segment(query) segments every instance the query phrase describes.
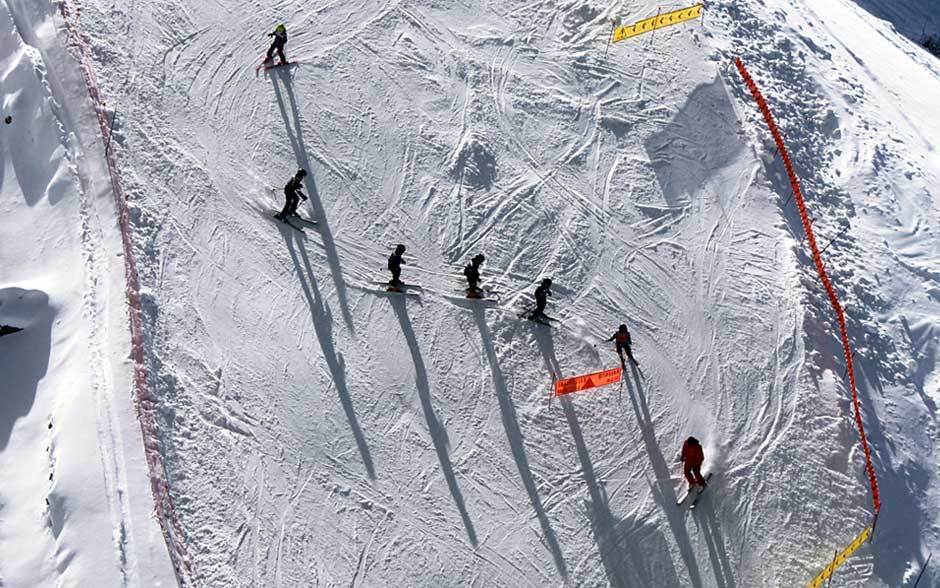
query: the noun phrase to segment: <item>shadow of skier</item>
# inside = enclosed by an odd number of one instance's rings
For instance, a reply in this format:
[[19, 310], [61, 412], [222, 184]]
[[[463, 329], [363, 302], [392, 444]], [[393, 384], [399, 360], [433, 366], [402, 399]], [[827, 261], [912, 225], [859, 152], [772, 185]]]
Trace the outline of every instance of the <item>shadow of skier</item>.
[[[296, 273], [309, 307], [314, 327], [320, 346], [336, 387], [342, 405], [351, 428], [369, 478], [375, 481], [376, 475], [369, 447], [358, 421], [346, 381], [345, 364], [342, 354], [337, 352], [334, 345], [332, 331], [332, 317], [322, 298], [300, 234], [292, 228], [279, 224], [289, 254], [294, 264]], [[297, 250], [302, 258], [302, 267]]]
[[536, 484], [531, 472], [526, 454], [523, 437], [519, 427], [514, 404], [501, 369], [483, 309], [476, 305], [473, 310], [486, 358], [491, 370], [495, 392], [499, 404], [503, 425], [515, 462], [553, 558], [557, 570], [562, 577], [567, 579], [567, 569], [562, 552], [544, 509]]
[[[618, 521], [611, 512], [605, 489], [598, 482], [574, 407], [568, 397], [562, 397], [561, 402], [572, 436], [581, 466], [581, 471], [589, 492], [590, 499], [592, 532], [598, 547], [609, 583], [613, 588], [645, 588], [649, 586], [668, 586], [679, 585], [673, 566], [653, 571], [651, 568], [655, 558], [649, 556], [663, 554], [646, 554], [638, 552], [641, 547], [628, 529], [617, 530], [625, 521]], [[660, 533], [658, 543], [665, 544]]]
[[393, 295], [389, 299], [407, 342], [414, 363], [416, 386], [428, 427], [446, 482], [458, 509], [466, 531], [473, 546], [477, 546], [477, 537], [463, 499], [449, 455], [449, 441], [445, 427], [439, 420], [432, 406], [430, 387], [423, 358], [405, 306], [406, 301], [403, 297]]
[[661, 482], [650, 486], [656, 500], [664, 511], [682, 557], [689, 573], [690, 581], [694, 587], [701, 588], [702, 584], [701, 577], [685, 524], [685, 511], [676, 505], [677, 497], [670, 476], [670, 469], [657, 443], [655, 433], [636, 365], [630, 365], [631, 375], [624, 374], [624, 383], [627, 389], [656, 478]]
[[[617, 531], [623, 521], [616, 519], [610, 509], [605, 490], [598, 482], [576, 414], [568, 397], [561, 397], [561, 403], [570, 428], [581, 467], [581, 471], [589, 492], [590, 520], [593, 534], [608, 581], [615, 588], [645, 587], [659, 585], [678, 585], [673, 566], [652, 572], [649, 558], [638, 552], [638, 547], [629, 530]], [[547, 369], [557, 378], [563, 376], [555, 353], [551, 328], [534, 322], [532, 332]]]
[[736, 583], [734, 579], [734, 569], [729, 560], [722, 535], [712, 505], [707, 502], [708, 495], [704, 495], [695, 512], [697, 521], [705, 541], [718, 588], [736, 588]]
[[[317, 227], [321, 236], [330, 270], [341, 306], [342, 313], [348, 329], [354, 331], [347, 293], [335, 240], [329, 227], [328, 219], [317, 189], [313, 171], [306, 150], [300, 115], [288, 71], [278, 67], [271, 79], [279, 109], [298, 165], [309, 172], [303, 181], [313, 210], [313, 220], [317, 220]], [[288, 115], [278, 80], [282, 82], [290, 103], [292, 116]]]

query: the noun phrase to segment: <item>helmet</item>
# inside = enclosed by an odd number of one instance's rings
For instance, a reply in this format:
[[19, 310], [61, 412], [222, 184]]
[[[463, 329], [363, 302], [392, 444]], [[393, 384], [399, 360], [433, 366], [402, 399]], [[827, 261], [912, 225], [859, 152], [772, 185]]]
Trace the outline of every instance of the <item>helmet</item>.
[[395, 253], [400, 255], [406, 251], [406, 247], [404, 244], [400, 244], [395, 248]]
[[546, 287], [550, 287], [552, 285], [552, 281], [550, 278], [546, 278], [542, 280], [541, 285]]
[[625, 324], [621, 324], [619, 327], [620, 332], [621, 331], [625, 331], [627, 330], [627, 326]]
[[297, 173], [296, 175], [300, 177], [305, 177], [309, 174], [308, 173], [305, 169], [301, 168], [297, 171]]
[[690, 445], [699, 445], [699, 441], [695, 438], [696, 437], [690, 436], [687, 441]]
[[483, 254], [479, 254], [474, 257], [472, 261], [477, 265], [481, 264], [485, 262], [485, 257]]
[[286, 32], [286, 28], [284, 24], [279, 24], [278, 26], [277, 24], [275, 31], [278, 33], [284, 33]]

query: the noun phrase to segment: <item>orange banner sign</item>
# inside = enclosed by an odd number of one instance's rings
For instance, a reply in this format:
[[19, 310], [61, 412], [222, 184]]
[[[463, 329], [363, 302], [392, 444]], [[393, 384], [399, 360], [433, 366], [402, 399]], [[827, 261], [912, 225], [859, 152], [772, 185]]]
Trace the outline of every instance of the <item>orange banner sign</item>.
[[622, 376], [622, 367], [613, 369], [556, 381], [555, 386], [555, 395], [558, 396], [570, 393], [582, 391], [597, 387], [608, 385], [616, 382], [620, 380]]

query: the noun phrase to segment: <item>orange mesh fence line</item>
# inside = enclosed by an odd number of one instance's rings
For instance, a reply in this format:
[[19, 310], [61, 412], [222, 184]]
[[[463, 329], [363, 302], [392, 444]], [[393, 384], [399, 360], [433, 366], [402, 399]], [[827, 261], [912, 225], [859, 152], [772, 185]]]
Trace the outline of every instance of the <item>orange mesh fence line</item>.
[[616, 382], [620, 380], [622, 376], [622, 367], [617, 368], [556, 381], [555, 386], [555, 395], [558, 396], [570, 393], [582, 391], [597, 387], [608, 385]]
[[842, 345], [846, 361], [854, 410], [854, 416], [864, 451], [867, 473], [871, 488], [875, 517], [879, 513], [881, 505], [877, 479], [871, 457], [871, 453], [862, 421], [853, 364], [853, 355], [847, 331], [845, 314], [823, 263], [812, 227], [800, 184], [780, 131], [775, 122], [766, 101], [741, 60], [737, 58], [734, 63], [758, 106], [768, 126], [783, 160], [799, 211], [803, 228], [807, 238], [816, 269], [837, 318]]

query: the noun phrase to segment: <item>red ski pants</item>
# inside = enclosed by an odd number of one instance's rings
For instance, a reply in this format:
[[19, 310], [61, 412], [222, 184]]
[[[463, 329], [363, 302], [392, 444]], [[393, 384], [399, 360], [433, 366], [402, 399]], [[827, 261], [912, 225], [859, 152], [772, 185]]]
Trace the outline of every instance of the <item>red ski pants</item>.
[[685, 463], [684, 468], [684, 474], [690, 486], [696, 484], [703, 486], [705, 486], [706, 483], [701, 473], [700, 468], [701, 464], [695, 464]]

